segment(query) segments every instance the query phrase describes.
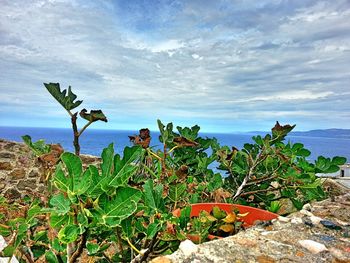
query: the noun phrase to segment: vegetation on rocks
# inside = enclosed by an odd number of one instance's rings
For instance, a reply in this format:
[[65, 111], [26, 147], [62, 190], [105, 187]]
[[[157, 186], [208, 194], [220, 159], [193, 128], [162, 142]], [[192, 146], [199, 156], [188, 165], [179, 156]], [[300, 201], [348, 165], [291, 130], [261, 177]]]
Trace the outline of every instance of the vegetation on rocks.
[[[164, 124], [158, 119], [160, 135], [161, 149], [153, 149], [149, 129], [142, 129], [139, 136], [129, 136], [136, 146], [125, 148], [122, 155], [115, 154], [113, 143], [104, 149], [101, 156], [102, 160], [100, 165], [90, 165], [84, 170], [80, 156], [79, 137], [90, 124], [98, 120], [108, 121], [101, 110], [87, 112], [84, 108], [79, 115], [89, 122], [78, 132], [76, 124], [77, 112], [72, 114], [71, 110], [79, 106], [82, 101], [75, 101], [76, 97], [69, 87], [67, 96], [65, 90], [61, 92], [58, 83], [44, 84], [49, 92], [69, 113], [73, 127], [75, 154], [67, 152], [62, 153], [47, 182], [51, 189], [47, 198], [22, 200], [20, 204], [10, 204], [6, 199], [1, 199], [2, 209], [8, 211], [19, 205], [22, 212], [13, 217], [3, 215], [4, 224], [0, 224], [0, 234], [8, 238], [8, 246], [0, 253], [4, 256], [16, 255], [21, 261], [34, 262], [41, 259], [50, 262], [76, 262], [85, 252], [99, 262], [142, 262], [158, 255], [171, 253], [178, 248], [180, 241], [187, 239], [189, 234], [199, 234], [202, 240], [206, 240], [213, 226], [210, 221], [220, 223], [216, 227], [227, 233], [235, 232], [233, 225], [237, 224], [236, 219], [232, 220], [234, 213], [222, 215], [216, 210], [215, 221], [211, 215], [195, 219], [190, 218], [191, 204], [203, 202], [221, 202], [243, 204], [278, 212], [281, 199], [290, 199], [297, 209], [301, 209], [304, 204], [314, 200], [324, 199], [326, 195], [315, 173], [328, 173], [338, 171], [338, 166], [345, 163], [345, 158], [339, 157], [330, 158], [319, 157], [313, 164], [306, 159], [311, 153], [300, 143], [285, 142], [285, 137], [295, 126], [276, 124], [269, 135], [253, 137], [254, 143], [247, 144], [241, 149], [231, 146], [221, 146], [215, 138], [203, 138], [199, 136], [200, 126], [174, 128], [172, 123]], [[24, 139], [37, 155], [47, 154], [50, 148], [41, 141], [32, 144], [29, 136]]]

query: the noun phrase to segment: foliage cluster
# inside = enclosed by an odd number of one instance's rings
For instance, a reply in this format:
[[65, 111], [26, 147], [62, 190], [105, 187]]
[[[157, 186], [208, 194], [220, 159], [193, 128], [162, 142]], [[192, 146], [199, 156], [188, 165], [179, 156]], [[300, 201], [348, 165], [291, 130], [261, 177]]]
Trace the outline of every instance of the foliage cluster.
[[[50, 180], [53, 187], [46, 201], [34, 200], [28, 202], [22, 215], [11, 219], [7, 218], [5, 224], [0, 224], [0, 234], [9, 238], [8, 246], [3, 250], [2, 255], [10, 255], [15, 254], [29, 262], [34, 262], [39, 259], [49, 262], [75, 262], [85, 249], [89, 256], [93, 256], [98, 262], [142, 262], [158, 255], [174, 252], [181, 241], [194, 234], [199, 236], [201, 240], [206, 240], [213, 227], [212, 222], [218, 223], [214, 228], [233, 233], [238, 227], [235, 214], [222, 214], [222, 211], [214, 211], [214, 215], [205, 214], [196, 219], [190, 219], [190, 204], [204, 202], [222, 202], [244, 204], [277, 212], [281, 206], [280, 200], [289, 198], [298, 209], [308, 202], [325, 198], [320, 179], [316, 178], [316, 173], [336, 172], [346, 160], [341, 157], [327, 158], [319, 157], [313, 164], [306, 159], [311, 153], [300, 143], [284, 142], [286, 136], [295, 127], [288, 125], [281, 126], [277, 121], [270, 134], [253, 137], [254, 143], [246, 143], [242, 149], [220, 145], [215, 138], [203, 138], [199, 136], [200, 126], [174, 128], [172, 123], [164, 124], [158, 120], [160, 135], [161, 149], [155, 150], [149, 147], [150, 138], [134, 139], [148, 143], [125, 148], [123, 154], [115, 154], [113, 144], [104, 149], [101, 156], [102, 160], [100, 165], [91, 165], [84, 170], [79, 154], [80, 150], [79, 137], [90, 124], [98, 120], [107, 121], [102, 111], [81, 111], [80, 116], [89, 122], [78, 133], [76, 123], [77, 114], [70, 111], [80, 105], [70, 88], [61, 92], [59, 84], [51, 83], [44, 85], [54, 98], [67, 110], [71, 117], [76, 154], [64, 152]], [[35, 143], [24, 136], [26, 142], [36, 154], [46, 153], [50, 149], [40, 141]], [[2, 200], [2, 207], [11, 207], [6, 200]]]

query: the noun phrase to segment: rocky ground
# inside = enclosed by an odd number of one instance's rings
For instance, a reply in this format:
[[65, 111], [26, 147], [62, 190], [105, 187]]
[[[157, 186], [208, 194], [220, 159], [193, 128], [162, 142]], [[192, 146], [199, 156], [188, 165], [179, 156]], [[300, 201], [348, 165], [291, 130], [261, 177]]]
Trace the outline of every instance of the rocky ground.
[[234, 236], [198, 245], [188, 242], [182, 244], [179, 250], [172, 255], [155, 259], [152, 261], [153, 263], [168, 262], [195, 262], [199, 263], [250, 262], [268, 263], [277, 262], [328, 262], [341, 263], [350, 262], [350, 193], [346, 193], [311, 205], [306, 205], [303, 210], [292, 214], [287, 217], [282, 217], [269, 223], [261, 223]]

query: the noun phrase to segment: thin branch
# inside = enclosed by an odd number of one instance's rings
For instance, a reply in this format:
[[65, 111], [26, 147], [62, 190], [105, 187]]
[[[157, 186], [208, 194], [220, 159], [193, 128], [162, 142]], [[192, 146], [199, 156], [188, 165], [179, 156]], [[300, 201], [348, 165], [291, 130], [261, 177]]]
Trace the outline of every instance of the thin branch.
[[258, 156], [256, 158], [253, 162], [251, 167], [250, 168], [248, 173], [245, 177], [243, 181], [237, 190], [234, 196], [233, 197], [234, 201], [240, 195], [243, 189], [246, 185], [250, 179], [253, 174], [256, 167], [267, 158], [267, 155], [263, 156], [264, 149], [262, 149]]
[[81, 239], [81, 240], [79, 244], [77, 249], [76, 250], [72, 255], [69, 261], [69, 263], [74, 263], [78, 257], [82, 254], [83, 250], [85, 247], [87, 239], [87, 231], [86, 231], [82, 234]]
[[25, 256], [29, 263], [34, 263], [34, 259], [30, 253], [21, 247], [20, 249], [21, 253]]
[[87, 127], [93, 123], [92, 121], [89, 121], [80, 131], [78, 134], [79, 137], [83, 132], [84, 132]]

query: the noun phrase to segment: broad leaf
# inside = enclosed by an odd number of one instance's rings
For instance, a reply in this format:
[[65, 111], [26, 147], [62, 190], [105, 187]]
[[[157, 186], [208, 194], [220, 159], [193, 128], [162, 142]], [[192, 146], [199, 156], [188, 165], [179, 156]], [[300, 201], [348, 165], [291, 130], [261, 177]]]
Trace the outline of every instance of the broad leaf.
[[185, 183], [181, 183], [176, 185], [171, 185], [169, 188], [169, 197], [173, 202], [177, 202], [181, 200], [182, 197], [186, 192], [187, 187]]
[[129, 187], [121, 187], [116, 190], [116, 195], [113, 199], [109, 200], [108, 198], [101, 198], [100, 203], [98, 208], [96, 208], [97, 212], [95, 215], [95, 218], [99, 224], [100, 223], [107, 225], [111, 227], [117, 226], [121, 224], [121, 221], [133, 214], [137, 209], [137, 202], [141, 199], [142, 193], [137, 189]]
[[163, 191], [163, 185], [158, 185], [155, 187], [153, 186], [153, 182], [152, 180], [148, 180], [144, 185], [144, 201], [146, 206], [153, 209], [157, 211], [163, 211], [165, 208], [164, 201], [162, 197]]
[[99, 120], [102, 121], [107, 122], [107, 119], [103, 112], [100, 110], [91, 110], [90, 113], [87, 113], [87, 111], [84, 107], [84, 109], [82, 109], [80, 113], [79, 113], [81, 117], [85, 119], [90, 122], [94, 122]]
[[73, 109], [79, 106], [82, 102], [81, 100], [74, 101], [77, 97], [71, 90], [71, 86], [69, 86], [68, 91], [64, 90], [61, 92], [59, 83], [43, 83], [46, 88], [55, 99], [68, 111]]
[[71, 224], [72, 225], [67, 225], [65, 226], [59, 231], [58, 236], [59, 239], [62, 243], [67, 244], [71, 243], [77, 240], [79, 233], [79, 227], [75, 225]]
[[53, 206], [54, 210], [57, 214], [66, 214], [69, 212], [70, 208], [70, 202], [61, 192], [60, 194], [53, 196], [50, 200], [50, 205]]

